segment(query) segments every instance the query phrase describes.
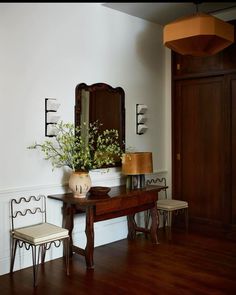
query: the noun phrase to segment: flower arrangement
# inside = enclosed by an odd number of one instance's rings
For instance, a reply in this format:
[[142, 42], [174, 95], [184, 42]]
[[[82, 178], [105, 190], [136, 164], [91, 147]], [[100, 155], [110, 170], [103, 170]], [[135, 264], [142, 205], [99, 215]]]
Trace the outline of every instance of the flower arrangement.
[[122, 150], [119, 143], [118, 136], [119, 138], [118, 131], [114, 129], [107, 129], [101, 132], [99, 129], [101, 125], [98, 121], [89, 124], [83, 123], [79, 128], [70, 123], [64, 123], [61, 121], [55, 125], [57, 135], [50, 140], [47, 140], [40, 144], [36, 142], [35, 144], [28, 147], [30, 149], [34, 149], [39, 148], [45, 155], [45, 159], [51, 161], [53, 168], [57, 168], [67, 166], [74, 171], [88, 171], [92, 169], [96, 169], [106, 167], [113, 165], [118, 161], [120, 161], [122, 154]]

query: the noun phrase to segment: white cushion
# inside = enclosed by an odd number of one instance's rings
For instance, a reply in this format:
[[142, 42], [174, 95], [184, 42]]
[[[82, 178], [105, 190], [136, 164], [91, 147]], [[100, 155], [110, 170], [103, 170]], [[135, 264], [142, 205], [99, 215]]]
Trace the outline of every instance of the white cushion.
[[162, 199], [157, 201], [157, 209], [164, 210], [172, 211], [180, 209], [188, 208], [188, 202], [179, 200], [171, 199]]
[[68, 237], [68, 230], [49, 223], [40, 223], [42, 224], [38, 224], [26, 227], [16, 229], [13, 233], [13, 236], [22, 240], [35, 244], [50, 242], [50, 241], [57, 240]]

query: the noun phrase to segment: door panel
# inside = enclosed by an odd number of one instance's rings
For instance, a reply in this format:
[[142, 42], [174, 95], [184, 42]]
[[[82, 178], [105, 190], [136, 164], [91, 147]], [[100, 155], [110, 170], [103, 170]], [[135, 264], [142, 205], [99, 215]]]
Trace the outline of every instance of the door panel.
[[233, 76], [231, 79], [231, 84], [230, 82], [231, 87], [230, 87], [232, 98], [232, 222], [235, 226], [236, 224], [236, 76]]
[[177, 197], [189, 201], [189, 213], [191, 217], [211, 222], [223, 223], [228, 222], [229, 216], [229, 209], [226, 200], [229, 193], [229, 185], [230, 181], [226, 172], [230, 167], [230, 150], [228, 147], [230, 143], [229, 99], [224, 95], [225, 81], [223, 76], [218, 77], [203, 78], [179, 81], [176, 82], [176, 89], [175, 114], [178, 113], [177, 117], [176, 126], [180, 128], [177, 133], [180, 138], [175, 146], [175, 151], [176, 155], [180, 150], [180, 161], [176, 156], [174, 169], [179, 172], [174, 172], [175, 178], [176, 192], [181, 195]]

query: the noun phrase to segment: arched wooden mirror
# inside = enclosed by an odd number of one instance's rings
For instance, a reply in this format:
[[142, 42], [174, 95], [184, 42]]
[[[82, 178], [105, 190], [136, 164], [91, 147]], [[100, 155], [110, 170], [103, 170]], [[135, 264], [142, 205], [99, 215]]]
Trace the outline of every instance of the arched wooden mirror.
[[[76, 86], [75, 93], [75, 125], [79, 127], [82, 122], [92, 123], [98, 120], [101, 124], [102, 122], [101, 130], [110, 129], [114, 129], [118, 130], [119, 134], [119, 139], [120, 145], [123, 150], [125, 149], [125, 95], [124, 90], [120, 87], [114, 88], [107, 84], [103, 83], [99, 83], [88, 85], [84, 83], [81, 83]], [[119, 166], [122, 164], [119, 162], [114, 166]]]

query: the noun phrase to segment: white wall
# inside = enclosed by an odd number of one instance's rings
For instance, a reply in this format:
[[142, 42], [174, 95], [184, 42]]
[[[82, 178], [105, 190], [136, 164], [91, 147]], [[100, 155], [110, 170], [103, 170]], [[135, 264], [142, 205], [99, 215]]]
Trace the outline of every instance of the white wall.
[[[154, 170], [163, 172], [169, 165], [167, 160], [169, 151], [166, 140], [165, 131], [167, 119], [165, 96], [164, 71], [164, 49], [162, 45], [162, 28], [157, 25], [105, 7], [98, 3], [0, 3], [0, 10], [0, 121], [1, 142], [0, 147], [1, 168], [0, 173], [0, 275], [9, 272], [9, 232], [10, 228], [9, 203], [10, 198], [42, 193], [47, 194], [64, 192], [63, 184], [67, 182], [68, 178], [63, 169], [52, 170], [49, 162], [43, 160], [43, 156], [40, 152], [26, 149], [26, 147], [36, 141], [44, 140], [44, 98], [57, 98], [61, 104], [58, 113], [64, 121], [73, 122], [74, 114], [75, 86], [82, 82], [90, 84], [104, 81], [114, 87], [121, 87], [125, 90], [126, 118], [126, 146], [131, 146], [140, 151], [152, 151], [154, 158]], [[95, 246], [127, 237], [127, 229], [125, 217], [95, 224]], [[148, 131], [143, 135], [135, 135], [135, 103], [145, 103], [148, 107]], [[108, 174], [92, 173], [93, 185], [119, 185], [121, 180], [119, 170], [113, 168]], [[49, 210], [49, 220], [61, 225], [60, 202], [48, 200]], [[84, 245], [83, 223], [85, 218], [79, 217], [76, 221], [80, 226], [76, 227], [74, 240]], [[16, 270], [30, 265], [28, 254], [21, 253], [16, 259]], [[56, 252], [47, 258], [54, 258], [62, 254]]]

